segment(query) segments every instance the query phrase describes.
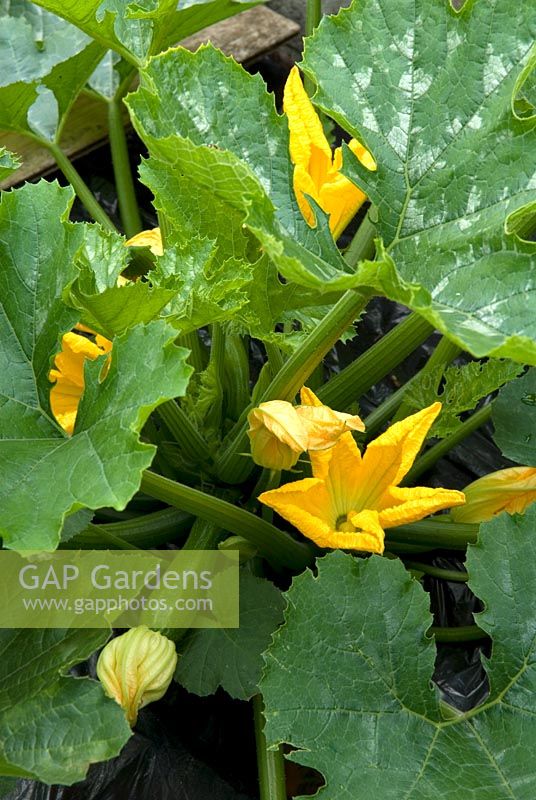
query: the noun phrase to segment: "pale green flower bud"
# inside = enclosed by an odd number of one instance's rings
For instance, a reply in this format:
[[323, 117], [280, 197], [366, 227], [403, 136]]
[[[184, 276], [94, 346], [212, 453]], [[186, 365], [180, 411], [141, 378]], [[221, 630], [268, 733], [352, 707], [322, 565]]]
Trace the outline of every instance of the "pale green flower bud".
[[147, 626], [143, 625], [132, 629], [122, 635], [111, 640], [103, 649], [97, 662], [97, 674], [107, 695], [113, 698], [124, 710], [130, 725], [135, 726], [139, 709], [161, 698], [166, 692], [172, 679], [177, 661], [177, 656], [174, 643], [160, 633], [151, 631]]

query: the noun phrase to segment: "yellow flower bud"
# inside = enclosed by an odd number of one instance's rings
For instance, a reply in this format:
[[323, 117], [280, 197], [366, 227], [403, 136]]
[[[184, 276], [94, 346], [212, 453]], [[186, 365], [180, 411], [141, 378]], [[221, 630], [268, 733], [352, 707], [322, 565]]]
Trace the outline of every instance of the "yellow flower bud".
[[295, 465], [300, 455], [307, 449], [308, 439], [307, 431], [300, 419], [295, 408], [291, 403], [284, 401], [269, 401], [261, 404], [250, 412], [248, 416], [249, 427], [248, 434], [250, 439], [252, 456], [255, 463], [266, 468], [277, 470], [289, 470]]
[[465, 505], [451, 510], [451, 517], [455, 522], [468, 523], [477, 523], [486, 521], [505, 510], [510, 514], [523, 513], [529, 504], [536, 500], [536, 467], [520, 466], [501, 470], [491, 473], [471, 483], [464, 490], [466, 501]]
[[135, 726], [139, 709], [154, 701], [159, 700], [166, 692], [172, 679], [177, 661], [177, 656], [174, 643], [160, 633], [152, 631], [143, 624], [112, 640], [103, 649], [97, 662], [97, 674], [107, 695], [113, 698], [124, 710], [130, 726]]

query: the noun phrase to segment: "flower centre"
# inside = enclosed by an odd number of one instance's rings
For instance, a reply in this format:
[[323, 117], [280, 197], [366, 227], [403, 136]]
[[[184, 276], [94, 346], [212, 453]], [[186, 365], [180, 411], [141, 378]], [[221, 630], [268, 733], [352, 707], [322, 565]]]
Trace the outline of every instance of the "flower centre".
[[336, 521], [336, 527], [335, 525], [337, 531], [348, 532], [354, 532], [357, 530], [353, 523], [348, 520], [348, 514], [343, 514], [338, 517]]

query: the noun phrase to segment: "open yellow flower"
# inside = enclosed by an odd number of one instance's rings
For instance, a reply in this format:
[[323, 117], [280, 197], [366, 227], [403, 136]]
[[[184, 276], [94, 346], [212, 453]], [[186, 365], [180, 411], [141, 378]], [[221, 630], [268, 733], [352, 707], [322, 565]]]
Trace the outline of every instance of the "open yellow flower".
[[159, 256], [163, 255], [163, 244], [160, 229], [161, 228], [157, 227], [152, 229], [142, 231], [125, 242], [125, 246], [148, 247], [155, 256]]
[[333, 446], [339, 437], [347, 430], [365, 430], [360, 417], [335, 411], [322, 403], [309, 388], [303, 387], [300, 393], [302, 405], [296, 407], [286, 401], [269, 401], [261, 404], [250, 412], [248, 416], [249, 428], [248, 432], [253, 460], [259, 465], [269, 469], [288, 470], [295, 465], [300, 455], [307, 450], [323, 450]]
[[[288, 119], [290, 138], [290, 157], [295, 166], [293, 181], [294, 189], [299, 207], [308, 224], [314, 227], [315, 221], [314, 213], [305, 195], [310, 196], [329, 216], [330, 228], [335, 239], [341, 234], [366, 198], [365, 194], [340, 172], [342, 165], [342, 148], [336, 148], [333, 154], [323, 131], [321, 122], [305, 90], [297, 67], [292, 68], [285, 86], [283, 107]], [[353, 138], [347, 145], [366, 168], [376, 170], [376, 163], [367, 149]]]
[[94, 341], [76, 331], [81, 331], [92, 334], [91, 330], [79, 324], [75, 331], [67, 333], [62, 337], [62, 351], [55, 356], [54, 367], [49, 374], [49, 378], [54, 384], [50, 393], [50, 402], [53, 415], [64, 430], [69, 434], [73, 433], [79, 404], [84, 390], [84, 366], [86, 359], [94, 360], [104, 354], [109, 354], [112, 348], [112, 343], [104, 337], [96, 334]]
[[504, 511], [511, 514], [524, 512], [529, 505], [536, 500], [536, 467], [520, 466], [497, 471], [484, 476], [468, 485], [464, 490], [466, 498], [466, 505], [451, 512], [452, 519], [456, 522], [469, 523], [476, 523], [483, 522]]
[[323, 548], [338, 548], [379, 553], [384, 551], [384, 529], [415, 521], [439, 510], [463, 504], [466, 498], [460, 491], [422, 487], [400, 489], [399, 484], [408, 472], [441, 408], [440, 402], [435, 404], [395, 424], [368, 445], [365, 454], [361, 455], [351, 433], [344, 433], [331, 449], [310, 454], [314, 477], [301, 480], [261, 494], [259, 499], [289, 521], [307, 537]]

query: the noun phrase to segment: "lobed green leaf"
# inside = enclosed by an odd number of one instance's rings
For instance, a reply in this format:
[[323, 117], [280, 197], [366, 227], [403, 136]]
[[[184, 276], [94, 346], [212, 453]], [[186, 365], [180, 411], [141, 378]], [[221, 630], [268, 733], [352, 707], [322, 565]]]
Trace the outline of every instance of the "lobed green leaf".
[[84, 248], [84, 238], [91, 226], [70, 224], [66, 221], [73, 197], [72, 190], [44, 182], [4, 194], [0, 208], [0, 255], [5, 267], [0, 276], [0, 335], [4, 344], [0, 356], [0, 456], [4, 469], [0, 494], [2, 509], [0, 532], [5, 545], [17, 549], [55, 549], [65, 516], [80, 508], [124, 507], [139, 486], [142, 471], [150, 465], [156, 448], [139, 442], [138, 436], [149, 414], [159, 403], [185, 393], [191, 369], [185, 362], [189, 351], [173, 346], [176, 332], [162, 320], [135, 327], [114, 340], [109, 370], [103, 380], [103, 359], [86, 363], [85, 390], [78, 411], [74, 436], [67, 436], [52, 417], [49, 399], [51, 384], [48, 377], [54, 355], [60, 350], [61, 337], [77, 323], [80, 314], [61, 300], [77, 276], [76, 260]]
[[460, 787], [470, 800], [529, 800], [535, 795], [536, 779], [530, 756], [536, 741], [533, 700], [535, 617], [529, 588], [536, 579], [534, 531], [536, 512], [534, 507], [523, 516], [503, 515], [482, 526], [479, 543], [469, 548], [467, 563], [472, 590], [483, 600], [486, 610], [478, 616], [478, 624], [493, 637], [492, 659], [486, 664], [491, 686], [489, 698], [480, 707], [462, 716], [451, 710], [443, 719], [437, 691], [431, 686], [435, 649], [426, 632], [431, 623], [427, 595], [398, 562], [376, 557], [358, 559], [336, 552], [318, 561], [318, 577], [309, 572], [297, 577], [287, 595], [286, 624], [277, 632], [266, 656], [265, 674], [261, 686], [266, 708], [266, 733], [272, 746], [284, 741], [296, 748], [287, 758], [321, 771], [327, 785], [318, 791], [317, 798], [381, 798], [385, 800], [427, 800], [436, 796], [458, 800]]

